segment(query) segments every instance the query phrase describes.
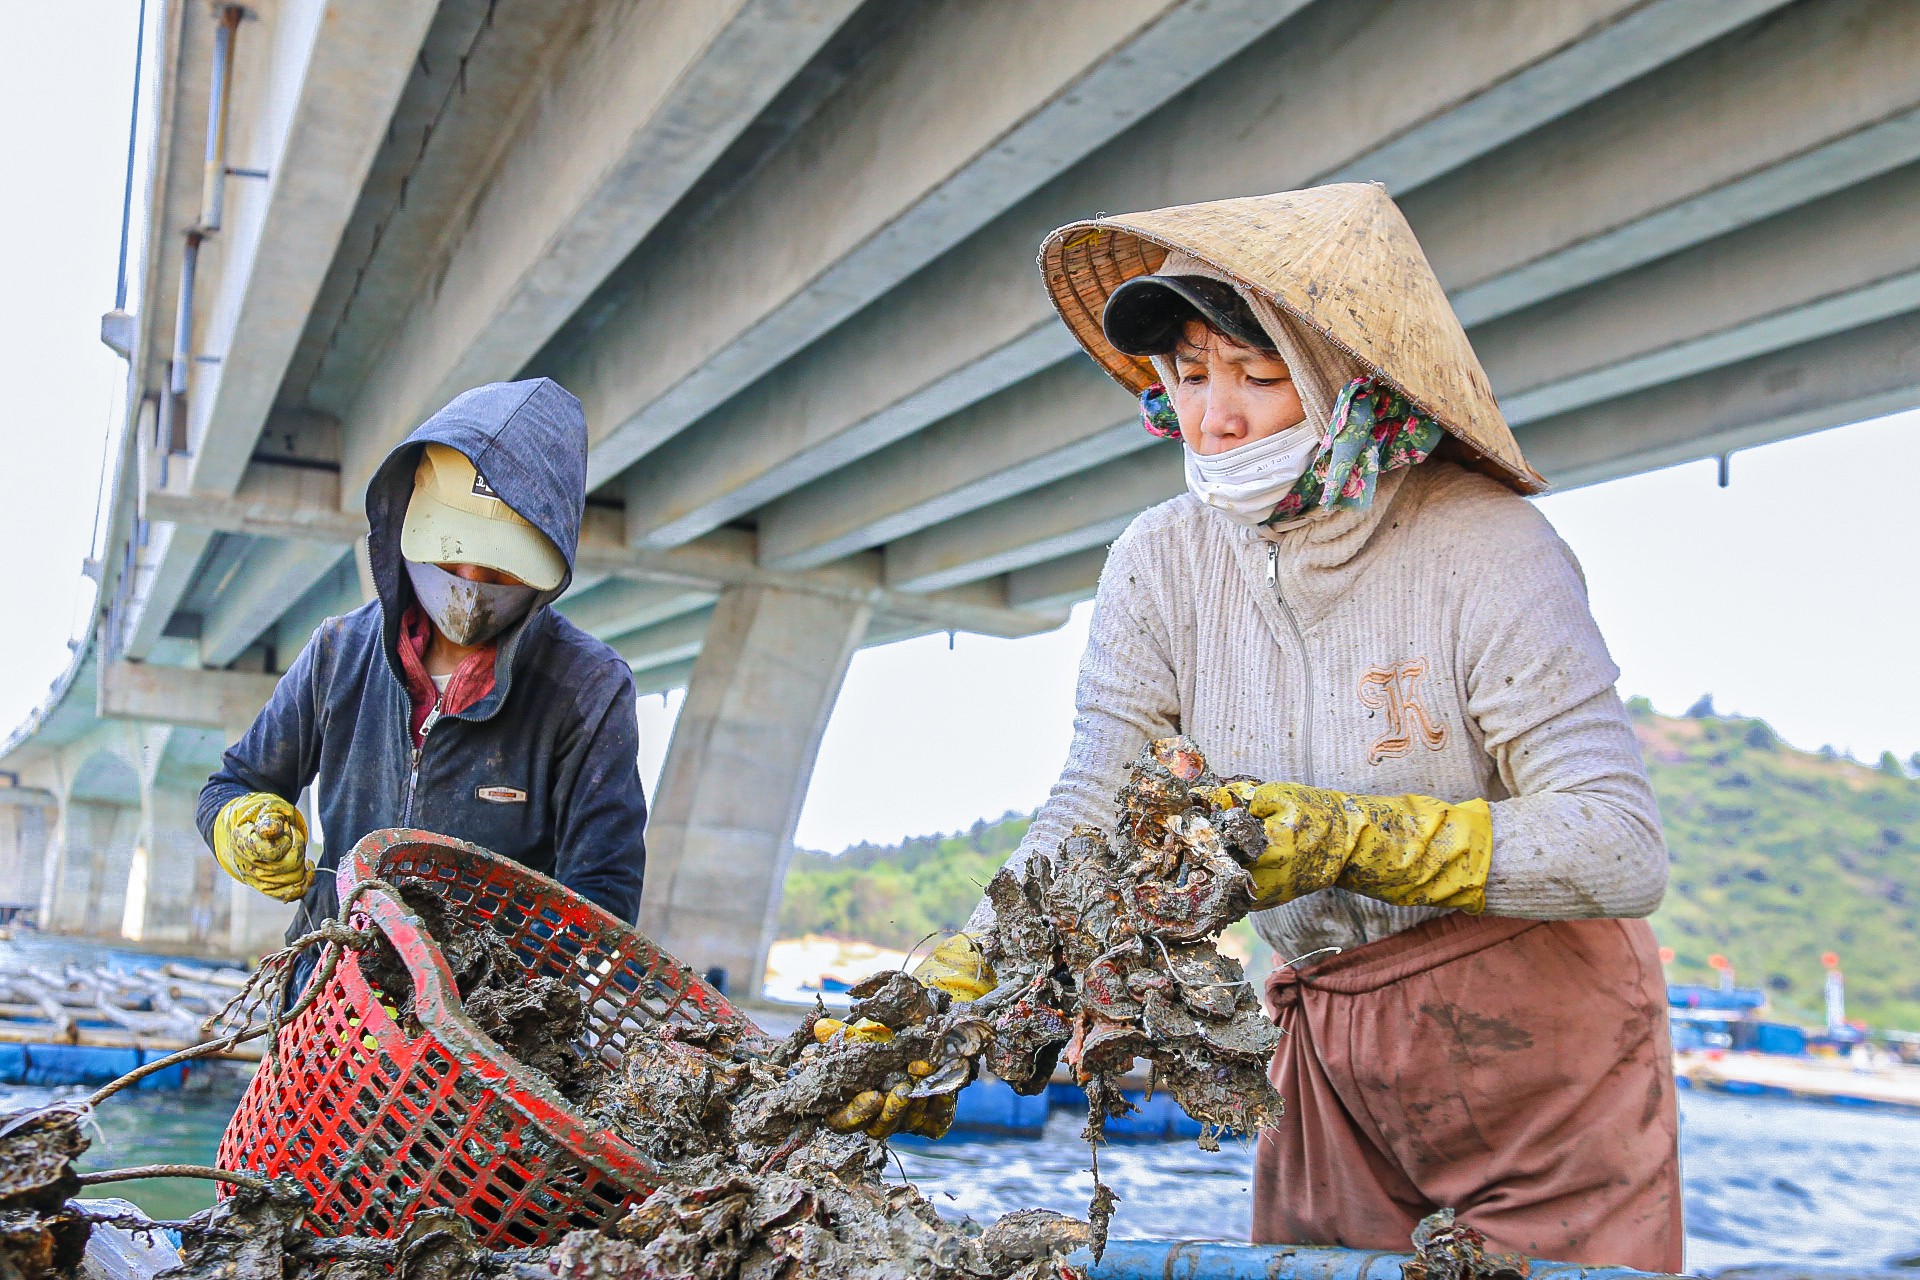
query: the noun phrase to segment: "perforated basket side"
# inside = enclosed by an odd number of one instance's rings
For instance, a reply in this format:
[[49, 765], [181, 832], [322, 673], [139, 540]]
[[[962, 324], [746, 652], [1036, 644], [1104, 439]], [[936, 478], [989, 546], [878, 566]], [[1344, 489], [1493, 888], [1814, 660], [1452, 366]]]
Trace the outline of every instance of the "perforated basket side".
[[425, 831], [396, 829], [371, 833], [357, 844], [340, 871], [342, 895], [364, 880], [379, 879], [397, 885], [432, 883], [444, 901], [471, 926], [486, 925], [504, 938], [532, 973], [568, 980], [580, 993], [588, 1011], [588, 1024], [579, 1047], [612, 1065], [622, 1060], [636, 1033], [659, 1022], [715, 1021], [750, 1034], [759, 1030], [718, 992], [629, 926], [550, 879], [465, 842]]
[[[425, 1207], [451, 1207], [475, 1224], [484, 1242], [500, 1247], [546, 1243], [569, 1229], [599, 1224], [651, 1190], [657, 1175], [638, 1153], [600, 1126], [588, 1125], [545, 1081], [520, 1067], [465, 1018], [442, 955], [400, 903], [375, 885], [357, 901], [356, 923], [378, 925], [409, 968], [420, 1036], [410, 1038], [388, 1013], [352, 953], [347, 954], [314, 1004], [281, 1033], [274, 1060], [258, 1072], [222, 1142], [221, 1159], [232, 1167], [294, 1176], [314, 1195], [316, 1229], [390, 1235]], [[638, 1031], [664, 1020], [713, 1020], [757, 1032], [724, 998], [627, 926], [552, 881], [469, 844], [424, 831], [376, 831], [357, 844], [339, 873], [343, 898], [368, 880], [431, 883], [464, 923], [497, 931], [531, 973], [563, 978], [580, 990], [590, 1015], [581, 1047], [615, 1064]]]
[[599, 1225], [651, 1190], [653, 1179], [626, 1168], [616, 1175], [562, 1143], [515, 1098], [513, 1078], [427, 1034], [410, 1039], [385, 1011], [349, 954], [319, 1000], [284, 1032], [275, 1058], [256, 1075], [222, 1141], [221, 1165], [295, 1177], [316, 1200], [312, 1217], [320, 1232], [391, 1235], [422, 1209], [446, 1206], [473, 1223], [482, 1242], [497, 1248], [548, 1243], [568, 1230]]

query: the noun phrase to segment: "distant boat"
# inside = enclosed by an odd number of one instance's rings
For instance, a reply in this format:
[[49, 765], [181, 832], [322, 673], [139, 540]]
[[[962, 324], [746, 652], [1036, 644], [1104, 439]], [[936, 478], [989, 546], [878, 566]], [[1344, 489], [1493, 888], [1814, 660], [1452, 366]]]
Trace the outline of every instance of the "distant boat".
[[825, 993], [847, 993], [858, 980], [851, 980], [835, 975], [822, 973], [815, 982], [802, 982], [799, 987], [804, 991], [815, 991]]
[[1689, 1086], [1734, 1095], [1786, 1097], [1838, 1105], [1893, 1108], [1920, 1111], [1920, 1067], [1881, 1058], [1851, 1055], [1844, 1057], [1795, 1057], [1759, 1052], [1727, 1052], [1718, 1049], [1675, 1053], [1675, 1075]]

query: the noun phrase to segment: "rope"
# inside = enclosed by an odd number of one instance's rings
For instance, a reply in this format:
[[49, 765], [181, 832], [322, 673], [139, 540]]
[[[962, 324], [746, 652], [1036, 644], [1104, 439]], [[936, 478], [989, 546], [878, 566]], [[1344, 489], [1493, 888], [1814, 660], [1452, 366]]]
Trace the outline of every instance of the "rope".
[[[245, 986], [226, 1005], [203, 1024], [203, 1033], [265, 1010], [265, 1021], [247, 1022], [221, 1037], [190, 1047], [138, 1067], [107, 1084], [77, 1104], [54, 1104], [43, 1111], [74, 1110], [84, 1114], [143, 1078], [180, 1063], [228, 1051], [239, 1044], [271, 1034], [266, 1058], [270, 1061], [281, 1027], [306, 1011], [315, 1002], [332, 977], [345, 950], [366, 950], [375, 941], [371, 929], [357, 929], [345, 923], [361, 896], [376, 890], [399, 900], [399, 891], [387, 881], [374, 879], [358, 883], [341, 904], [338, 917], [264, 958]], [[325, 946], [319, 963], [301, 998], [283, 1012], [297, 957], [315, 944]]]
[[263, 1192], [269, 1190], [270, 1182], [266, 1179], [255, 1175], [205, 1166], [185, 1164], [154, 1164], [77, 1175], [77, 1181], [82, 1187], [148, 1178], [179, 1177], [214, 1180]]
[[[122, 1075], [79, 1102], [55, 1103], [17, 1115], [0, 1134], [0, 1138], [38, 1117], [68, 1111], [85, 1120], [102, 1102], [150, 1075], [182, 1062], [228, 1051], [239, 1044], [271, 1033], [266, 1060], [270, 1061], [280, 1028], [307, 1010], [320, 997], [346, 950], [364, 950], [374, 944], [374, 930], [355, 928], [346, 923], [361, 896], [378, 891], [400, 902], [398, 889], [386, 881], [374, 879], [358, 883], [340, 904], [338, 916], [265, 958], [239, 993], [203, 1024], [203, 1033], [264, 1008], [266, 1020], [244, 1023], [226, 1035], [163, 1057]], [[157, 1164], [78, 1175], [78, 1183], [87, 1186], [147, 1178], [182, 1177], [210, 1179], [265, 1192], [270, 1182], [256, 1175], [199, 1165]], [[302, 997], [282, 1013], [297, 957], [314, 944], [324, 946], [320, 962]]]

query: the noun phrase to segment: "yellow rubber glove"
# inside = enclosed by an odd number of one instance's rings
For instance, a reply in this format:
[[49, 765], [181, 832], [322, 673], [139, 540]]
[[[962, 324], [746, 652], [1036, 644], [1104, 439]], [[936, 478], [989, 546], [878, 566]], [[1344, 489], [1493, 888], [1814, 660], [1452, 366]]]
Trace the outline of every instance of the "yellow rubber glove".
[[1234, 782], [1215, 791], [1214, 804], [1243, 806], [1263, 822], [1269, 847], [1249, 869], [1260, 906], [1274, 906], [1328, 887], [1337, 887], [1396, 905], [1453, 908], [1475, 915], [1483, 910], [1492, 846], [1491, 814], [1484, 799], [1452, 805], [1430, 797], [1356, 795], [1284, 782]]
[[213, 848], [218, 863], [235, 879], [281, 901], [290, 903], [304, 896], [313, 883], [314, 868], [306, 858], [308, 835], [304, 817], [289, 803], [273, 793], [251, 793], [232, 800], [221, 809], [213, 826]]
[[[937, 1064], [918, 1060], [907, 1064], [904, 1075], [888, 1081], [886, 1088], [862, 1091], [826, 1118], [827, 1127], [837, 1132], [863, 1131], [878, 1139], [901, 1131], [936, 1138], [944, 1135], [953, 1123], [957, 1101], [953, 1093], [917, 1098], [910, 1096], [916, 1082], [936, 1072]], [[975, 939], [960, 932], [941, 943], [913, 970], [913, 977], [924, 986], [946, 992], [959, 1001], [974, 1001], [997, 988], [997, 978]], [[893, 1029], [866, 1017], [852, 1022], [822, 1017], [813, 1024], [815, 1042], [829, 1046], [840, 1036], [851, 1042], [882, 1043], [893, 1040]]]
[[913, 976], [924, 986], [944, 991], [959, 1001], [975, 1001], [997, 988], [997, 977], [975, 939], [966, 933], [957, 933], [935, 947], [913, 971]]

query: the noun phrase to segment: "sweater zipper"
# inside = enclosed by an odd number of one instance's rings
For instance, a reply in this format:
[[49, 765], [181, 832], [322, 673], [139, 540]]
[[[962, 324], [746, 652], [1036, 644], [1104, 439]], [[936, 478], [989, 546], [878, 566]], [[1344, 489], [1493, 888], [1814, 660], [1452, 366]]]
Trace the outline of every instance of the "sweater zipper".
[[412, 747], [405, 803], [403, 809], [403, 825], [411, 826], [413, 814], [415, 796], [417, 792], [422, 758], [428, 736], [440, 717], [443, 697], [437, 697], [421, 727], [419, 744]]
[[[1302, 742], [1304, 757], [1303, 783], [1309, 786], [1315, 786], [1313, 758], [1313, 684], [1311, 658], [1298, 619], [1278, 584], [1278, 546], [1270, 541], [1267, 545], [1267, 582], [1300, 649], [1303, 672], [1306, 678], [1306, 696], [1303, 703]], [[1351, 895], [1337, 892], [1335, 896], [1361, 939], [1367, 940], [1366, 924]]]
[[1296, 616], [1278, 583], [1278, 547], [1270, 541], [1267, 545], [1267, 583], [1300, 651], [1305, 688], [1302, 719], [1302, 745], [1304, 760], [1304, 783], [1310, 786], [1315, 785], [1313, 758], [1313, 721], [1312, 710], [1314, 685], [1311, 661], [1302, 630]]

